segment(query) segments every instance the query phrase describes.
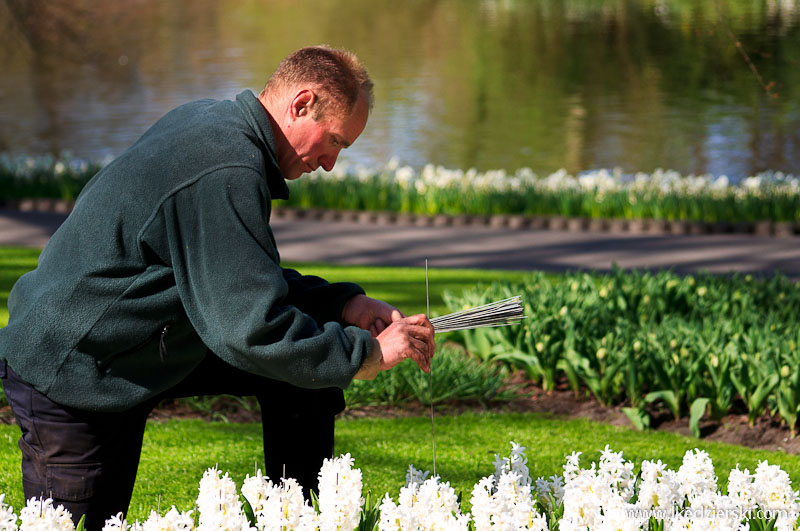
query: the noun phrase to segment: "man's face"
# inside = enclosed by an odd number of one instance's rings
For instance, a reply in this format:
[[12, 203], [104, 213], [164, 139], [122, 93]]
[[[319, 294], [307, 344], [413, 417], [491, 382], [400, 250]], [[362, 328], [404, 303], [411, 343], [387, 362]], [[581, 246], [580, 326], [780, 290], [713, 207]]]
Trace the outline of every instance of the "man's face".
[[313, 117], [313, 107], [294, 100], [290, 119], [283, 131], [289, 147], [279, 158], [279, 165], [285, 178], [291, 180], [298, 178], [304, 173], [311, 172], [320, 167], [327, 171], [332, 169], [342, 149], [350, 146], [362, 132], [366, 124], [368, 115], [368, 107], [365, 97], [360, 97], [349, 116], [342, 116], [330, 108], [318, 122]]

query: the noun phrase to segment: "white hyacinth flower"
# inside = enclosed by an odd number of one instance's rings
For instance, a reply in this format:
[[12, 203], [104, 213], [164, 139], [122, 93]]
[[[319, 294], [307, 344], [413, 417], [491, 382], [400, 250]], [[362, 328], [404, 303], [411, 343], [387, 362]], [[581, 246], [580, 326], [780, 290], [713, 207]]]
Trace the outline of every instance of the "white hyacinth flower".
[[513, 472], [519, 476], [519, 484], [529, 486], [532, 482], [527, 465], [528, 460], [525, 454], [525, 447], [511, 441], [512, 448], [510, 456], [502, 458], [496, 454], [495, 457], [495, 481], [499, 482], [500, 477], [505, 473]]
[[494, 476], [483, 477], [478, 483], [473, 486], [471, 501], [472, 509], [472, 518], [476, 531], [479, 531], [491, 528], [491, 518], [495, 511], [495, 503], [493, 497], [495, 490], [495, 483]]
[[251, 505], [256, 519], [256, 529], [268, 531], [290, 529], [299, 531], [316, 529], [316, 514], [313, 509], [303, 497], [302, 488], [295, 479], [282, 479], [281, 484], [274, 484], [259, 471], [255, 477], [247, 476], [242, 487], [242, 493]]
[[753, 489], [754, 475], [750, 473], [748, 469], [740, 470], [738, 464], [736, 468], [731, 470], [729, 476], [727, 493], [732, 503], [744, 513], [753, 509], [755, 505], [755, 501]]
[[127, 522], [124, 518], [122, 513], [120, 512], [106, 520], [102, 531], [127, 531], [130, 527]]
[[423, 471], [416, 469], [413, 465], [409, 465], [408, 471], [406, 475], [406, 485], [413, 485], [411, 484], [421, 485], [428, 477], [430, 473], [429, 471]]
[[634, 466], [632, 462], [626, 461], [622, 458], [622, 452], [613, 452], [607, 444], [601, 455], [600, 463], [598, 469], [598, 477], [603, 484], [609, 486], [612, 490], [620, 495], [625, 502], [629, 501], [633, 494], [634, 479], [633, 470]]
[[504, 530], [502, 531], [533, 530], [543, 531], [547, 529], [547, 522], [544, 516], [535, 510], [530, 486], [520, 484], [521, 477], [516, 472], [504, 472], [500, 477], [496, 484], [494, 476], [487, 477], [478, 482], [473, 489], [471, 499], [473, 520], [476, 531]]
[[199, 515], [199, 530], [204, 531], [216, 530], [237, 531], [250, 529], [249, 523], [243, 513], [236, 485], [226, 472], [222, 477], [218, 469], [214, 467], [207, 470], [204, 474], [199, 486], [199, 493], [196, 503]]
[[639, 510], [651, 512], [657, 520], [668, 521], [676, 516], [678, 505], [683, 503], [683, 496], [680, 489], [680, 482], [676, 472], [667, 468], [660, 460], [653, 462], [645, 460], [641, 466], [641, 477], [639, 485], [638, 499], [636, 505]]
[[792, 529], [800, 513], [800, 502], [797, 492], [792, 489], [791, 482], [788, 474], [776, 465], [771, 465], [766, 461], [760, 461], [754, 474], [752, 494], [754, 504], [758, 505], [761, 509], [777, 515], [776, 528], [782, 531]]
[[636, 506], [621, 501], [621, 498], [617, 498], [613, 503], [603, 507], [603, 514], [596, 528], [599, 531], [638, 531], [645, 528], [648, 518], [645, 514], [637, 510]]
[[[688, 519], [688, 526], [690, 530], [728, 531], [737, 531], [743, 518], [744, 514], [734, 508], [729, 497], [713, 491], [706, 490], [693, 497], [689, 506], [685, 511], [684, 518]], [[681, 520], [682, 525], [685, 520]]]
[[0, 494], [0, 531], [17, 531], [18, 528], [17, 523], [17, 518], [12, 507], [4, 503], [5, 494]]
[[587, 527], [592, 529], [602, 524], [602, 512], [604, 501], [608, 501], [613, 495], [607, 485], [603, 485], [598, 481], [594, 463], [591, 469], [581, 471], [573, 478], [565, 482], [565, 489], [563, 501], [563, 514], [559, 524], [559, 529], [579, 529]]
[[636, 511], [638, 507], [627, 503], [633, 493], [633, 464], [622, 459], [622, 453], [613, 453], [607, 445], [602, 453], [599, 467], [593, 462], [590, 469], [580, 469], [578, 455], [574, 453], [567, 457], [567, 462], [564, 466], [564, 477], [563, 514], [559, 524], [560, 530], [595, 529], [636, 529], [648, 519]]
[[379, 523], [380, 531], [397, 530], [404, 531], [427, 530], [441, 530], [466, 531], [470, 520], [469, 515], [461, 515], [456, 494], [448, 482], [440, 483], [438, 477], [432, 477], [421, 483], [412, 481], [400, 490], [397, 505], [387, 493], [380, 507], [381, 517]]
[[254, 513], [260, 510], [270, 493], [270, 488], [272, 484], [268, 477], [264, 476], [261, 470], [257, 470], [255, 476], [247, 475], [242, 485], [241, 492], [252, 508]]
[[563, 466], [563, 475], [565, 484], [572, 480], [576, 478], [580, 472], [580, 458], [581, 452], [573, 452], [568, 456], [566, 458], [566, 462]]
[[350, 530], [356, 528], [359, 521], [361, 508], [364, 503], [362, 492], [362, 475], [360, 469], [352, 469], [353, 461], [348, 452], [338, 458], [325, 460], [319, 474], [319, 518], [318, 523], [320, 531], [329, 531]]
[[180, 512], [173, 506], [164, 516], [160, 516], [156, 511], [151, 511], [149, 517], [143, 524], [135, 523], [130, 527], [131, 531], [192, 531], [194, 528], [194, 521], [192, 515], [192, 511], [184, 512]]
[[713, 464], [707, 452], [697, 449], [693, 450], [695, 451], [690, 450], [685, 453], [682, 466], [678, 469], [678, 475], [681, 485], [681, 492], [689, 501], [705, 492], [716, 492], [717, 488], [717, 479], [715, 473]]
[[49, 498], [45, 499], [31, 498], [27, 503], [26, 507], [20, 511], [20, 531], [74, 531], [75, 527], [72, 521], [70, 512], [61, 505], [54, 507], [54, 501]]
[[564, 491], [564, 483], [563, 476], [553, 475], [547, 478], [543, 477], [536, 478], [535, 484], [536, 496], [541, 502], [552, 508], [552, 504], [559, 505], [563, 499]]
[[[531, 489], [532, 481], [530, 477], [524, 447], [512, 441], [511, 455], [505, 459], [495, 454], [495, 472], [493, 476], [484, 478], [475, 485], [472, 492], [473, 519], [476, 531], [500, 529], [504, 530], [535, 529], [542, 530], [547, 528], [546, 519], [534, 509], [534, 500]], [[560, 485], [560, 477], [555, 485]], [[550, 485], [547, 481], [547, 488], [550, 489]]]

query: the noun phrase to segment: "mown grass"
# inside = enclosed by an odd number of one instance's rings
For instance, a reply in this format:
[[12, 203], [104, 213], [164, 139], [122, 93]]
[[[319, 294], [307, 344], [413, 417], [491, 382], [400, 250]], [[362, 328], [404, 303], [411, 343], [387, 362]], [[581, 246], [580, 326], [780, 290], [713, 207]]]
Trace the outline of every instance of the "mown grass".
[[0, 247], [0, 327], [5, 326], [8, 321], [8, 299], [10, 291], [17, 279], [25, 273], [33, 269], [37, 266], [38, 258], [41, 250], [15, 247]]
[[[686, 451], [695, 448], [705, 449], [713, 459], [721, 490], [726, 489], [728, 472], [738, 464], [753, 471], [760, 459], [779, 465], [796, 481], [800, 476], [800, 456], [749, 449], [722, 443], [713, 443], [665, 432], [637, 432], [627, 428], [605, 425], [585, 420], [559, 420], [540, 414], [470, 414], [436, 417], [436, 473], [463, 494], [464, 507], [468, 510], [471, 487], [482, 477], [492, 473], [494, 454], [508, 455], [512, 440], [527, 447], [528, 465], [534, 477], [561, 474], [565, 456], [574, 451], [581, 451], [584, 466], [598, 459], [605, 444], [635, 463], [638, 473], [642, 459], [660, 459], [676, 471]], [[139, 472], [130, 511], [130, 518], [143, 520], [160, 504], [162, 515], [172, 504], [183, 510], [192, 509], [202, 471], [214, 465], [229, 473], [239, 486], [246, 475], [263, 465], [260, 425], [215, 423], [191, 420], [148, 423]], [[350, 453], [363, 474], [364, 490], [380, 496], [387, 492], [395, 498], [403, 485], [408, 464], [426, 470], [433, 470], [430, 419], [425, 417], [340, 419], [337, 424], [335, 453]], [[18, 509], [23, 502], [19, 469], [19, 452], [15, 444], [18, 433], [16, 426], [0, 426], [0, 493], [7, 493], [6, 502]]]
[[[363, 286], [368, 295], [389, 302], [408, 315], [426, 312], [425, 267], [344, 266], [311, 263], [305, 264], [287, 262], [283, 266], [294, 268], [305, 274], [317, 275], [332, 281], [344, 281], [355, 282]], [[428, 274], [429, 280], [431, 316], [443, 315], [450, 312], [444, 302], [442, 295], [447, 291], [459, 293], [478, 284], [490, 284], [496, 281], [518, 282], [526, 278], [528, 272], [514, 271], [467, 269], [448, 269], [430, 268]]]

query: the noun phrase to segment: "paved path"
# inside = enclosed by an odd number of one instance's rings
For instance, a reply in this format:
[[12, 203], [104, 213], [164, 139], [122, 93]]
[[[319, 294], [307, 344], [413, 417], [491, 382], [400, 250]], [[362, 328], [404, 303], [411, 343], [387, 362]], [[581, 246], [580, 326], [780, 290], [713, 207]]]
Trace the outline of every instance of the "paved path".
[[[609, 270], [614, 262], [624, 268], [653, 269], [670, 268], [680, 273], [706, 270], [715, 273], [735, 271], [757, 273], [780, 271], [794, 278], [800, 278], [800, 238], [761, 237], [749, 235], [649, 235], [502, 229], [483, 227], [430, 227], [371, 225], [343, 221], [329, 222], [275, 219], [272, 224], [283, 260], [327, 262], [341, 264], [397, 265], [421, 266], [426, 257], [432, 267], [465, 267], [501, 269], [560, 271], [575, 269]], [[0, 210], [0, 245], [43, 246], [66, 216], [59, 214]]]

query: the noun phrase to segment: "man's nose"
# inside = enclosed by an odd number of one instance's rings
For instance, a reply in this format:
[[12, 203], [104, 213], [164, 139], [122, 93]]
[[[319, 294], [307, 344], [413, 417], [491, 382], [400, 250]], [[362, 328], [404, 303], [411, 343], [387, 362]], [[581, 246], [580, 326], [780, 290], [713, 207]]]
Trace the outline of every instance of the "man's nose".
[[338, 157], [340, 150], [336, 150], [336, 151], [329, 154], [319, 160], [320, 164], [325, 171], [331, 171], [333, 168]]

